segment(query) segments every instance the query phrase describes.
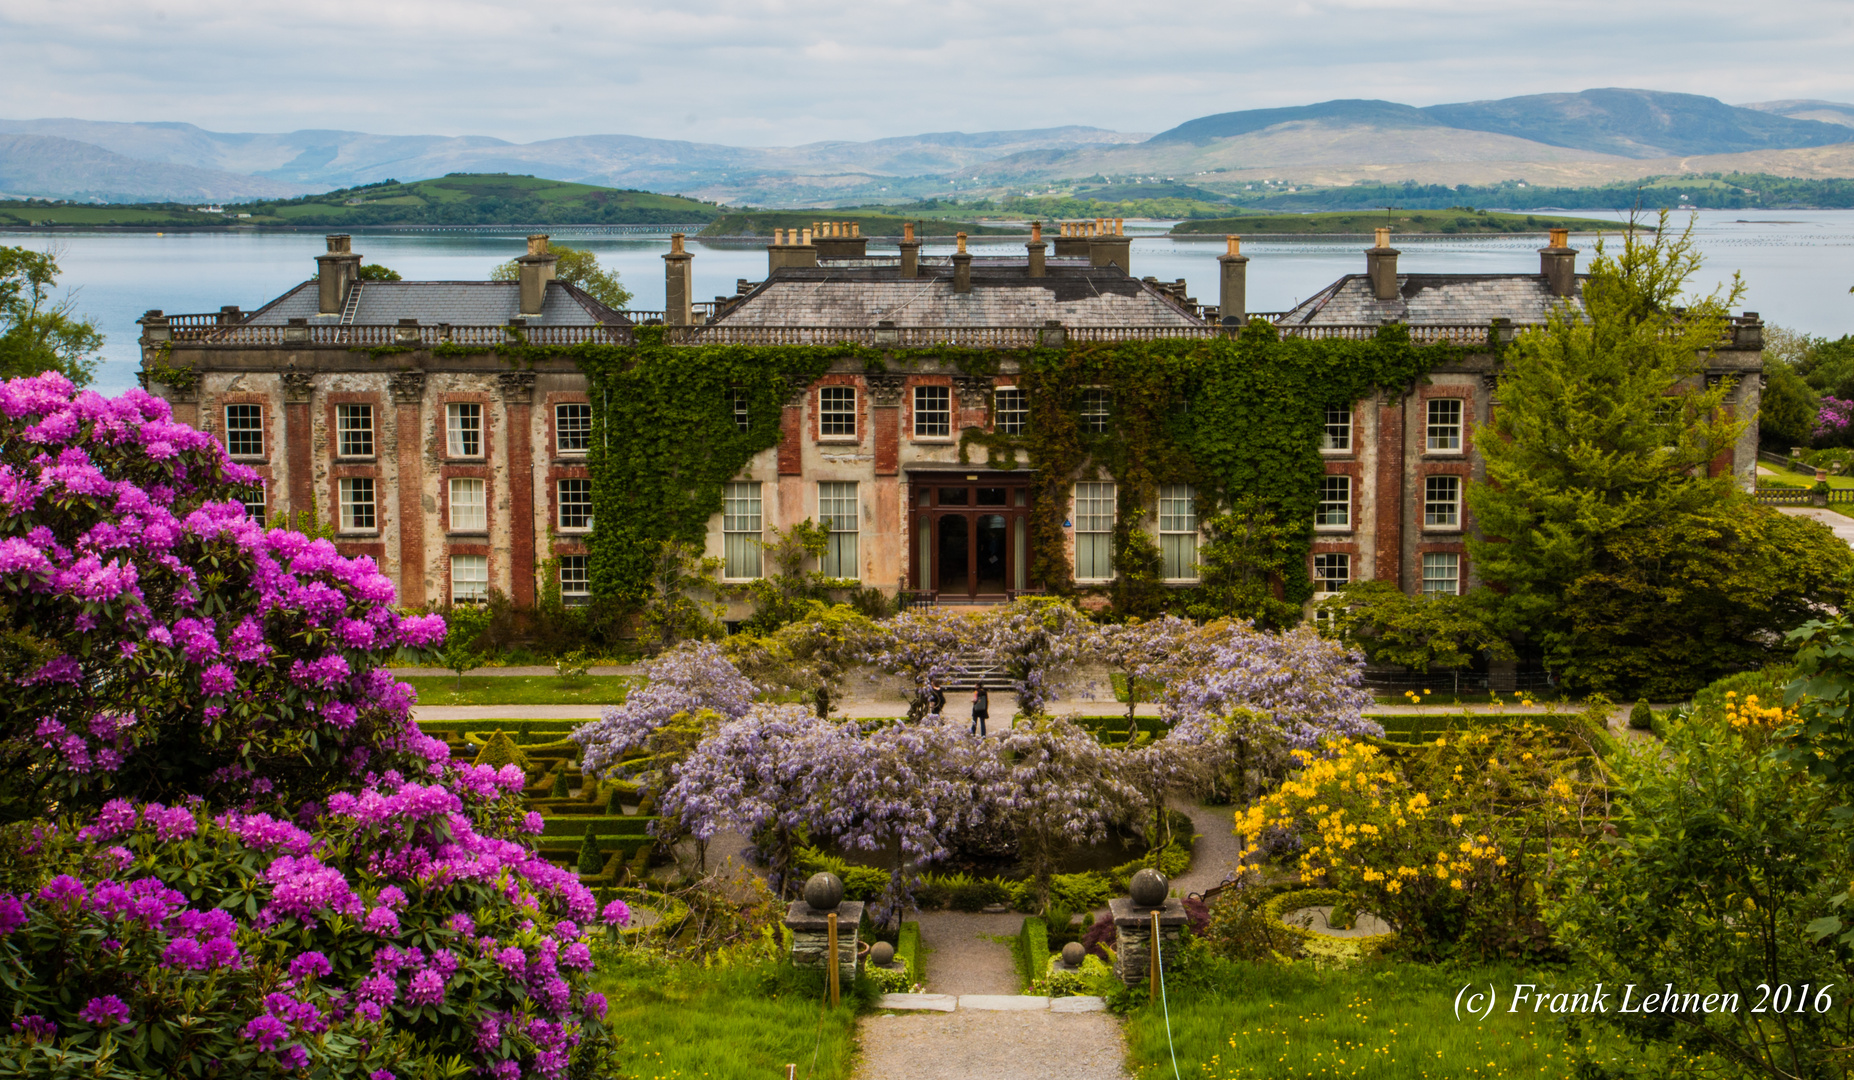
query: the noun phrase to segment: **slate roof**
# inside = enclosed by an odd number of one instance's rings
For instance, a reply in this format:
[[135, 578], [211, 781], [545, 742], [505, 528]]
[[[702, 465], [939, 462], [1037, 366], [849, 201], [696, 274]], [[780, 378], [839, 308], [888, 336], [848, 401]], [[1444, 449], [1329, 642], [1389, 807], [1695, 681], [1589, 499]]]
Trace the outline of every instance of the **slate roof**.
[[[1399, 297], [1386, 301], [1379, 301], [1366, 274], [1346, 275], [1276, 320], [1278, 325], [1359, 324], [1374, 325], [1390, 321], [1412, 324], [1484, 324], [1501, 316], [1519, 324], [1541, 323], [1564, 299], [1551, 294], [1545, 276], [1537, 274], [1398, 274]], [[1574, 295], [1569, 302], [1581, 307], [1581, 296]], [[1579, 293], [1584, 279], [1578, 276]]]
[[[360, 282], [353, 287], [359, 290], [358, 304], [352, 292], [343, 312], [352, 307], [352, 315], [317, 315], [318, 283], [313, 279], [290, 290], [254, 313], [246, 322], [257, 325], [284, 325], [291, 318], [306, 318], [313, 324], [390, 325], [411, 317], [425, 324], [502, 325], [519, 316], [519, 282], [456, 282], [434, 281]], [[549, 282], [540, 317], [529, 316], [529, 324], [553, 326], [629, 323], [623, 315], [606, 307], [577, 287], [561, 281]]]
[[900, 278], [895, 260], [874, 266], [869, 259], [820, 266], [778, 269], [717, 321], [719, 325], [865, 327], [887, 319], [900, 326], [1039, 326], [1051, 319], [1069, 326], [1127, 326], [1202, 325], [1201, 321], [1163, 294], [1114, 267], [1096, 268], [1079, 265], [1048, 265], [1045, 278], [1028, 278], [1022, 259], [973, 262], [971, 292], [954, 293], [951, 265], [923, 260], [917, 278]]

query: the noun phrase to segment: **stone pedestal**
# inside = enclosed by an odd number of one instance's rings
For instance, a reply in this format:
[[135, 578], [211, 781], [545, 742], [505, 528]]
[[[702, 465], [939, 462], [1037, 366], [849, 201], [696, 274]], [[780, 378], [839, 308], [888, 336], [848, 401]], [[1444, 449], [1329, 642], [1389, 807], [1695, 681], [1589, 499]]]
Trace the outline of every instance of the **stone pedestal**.
[[[1149, 979], [1152, 912], [1156, 909], [1136, 905], [1130, 898], [1120, 897], [1110, 901], [1110, 913], [1115, 925], [1116, 949], [1114, 973], [1124, 983], [1129, 985]], [[1169, 897], [1159, 911], [1161, 946], [1160, 958], [1162, 970], [1170, 970], [1174, 962], [1180, 936], [1188, 920], [1181, 900]]]
[[[802, 899], [791, 903], [783, 924], [793, 932], [792, 961], [795, 967], [822, 969], [827, 962], [828, 944], [828, 912], [817, 911]], [[863, 902], [843, 901], [836, 909], [838, 920], [837, 956], [842, 984], [847, 987], [854, 980], [859, 949], [859, 927], [864, 907]]]

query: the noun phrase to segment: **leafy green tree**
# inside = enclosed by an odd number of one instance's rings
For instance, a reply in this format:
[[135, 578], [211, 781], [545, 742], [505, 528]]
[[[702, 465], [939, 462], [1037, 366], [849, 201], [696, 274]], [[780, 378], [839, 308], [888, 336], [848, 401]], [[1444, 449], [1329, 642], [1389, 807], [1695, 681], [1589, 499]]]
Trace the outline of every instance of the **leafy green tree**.
[[74, 315], [75, 297], [52, 300], [51, 292], [60, 273], [54, 251], [35, 252], [22, 247], [0, 247], [0, 379], [57, 371], [81, 386], [90, 383], [97, 363], [92, 357], [105, 339], [92, 320]]
[[808, 613], [766, 635], [743, 634], [731, 635], [722, 644], [739, 670], [758, 685], [781, 687], [802, 693], [812, 701], [818, 717], [826, 719], [841, 702], [849, 672], [869, 658], [877, 642], [877, 624], [845, 603], [827, 606], [819, 601], [807, 601]]
[[1483, 591], [1461, 596], [1436, 594], [1410, 596], [1391, 581], [1375, 580], [1355, 583], [1320, 606], [1327, 619], [1327, 632], [1362, 650], [1373, 663], [1402, 666], [1425, 673], [1434, 668], [1458, 670], [1472, 665], [1476, 657], [1485, 654], [1491, 659], [1510, 659], [1516, 655], [1495, 621], [1496, 597]]
[[1773, 351], [1786, 358], [1812, 389], [1824, 394], [1844, 398], [1854, 397], [1854, 334], [1832, 340], [1791, 334], [1788, 339], [1801, 339], [1793, 342], [1781, 335], [1776, 339], [1777, 351], [1768, 347], [1771, 343], [1767, 337], [1767, 354]]
[[839, 579], [823, 578], [810, 568], [827, 553], [830, 528], [828, 522], [816, 523], [807, 518], [783, 529], [771, 528], [771, 540], [760, 542], [765, 558], [776, 572], [757, 578], [741, 587], [755, 602], [755, 614], [743, 624], [743, 629], [756, 633], [769, 633], [787, 624], [811, 616], [813, 604], [829, 600], [829, 590]]
[[650, 584], [651, 594], [641, 613], [644, 633], [659, 649], [668, 649], [685, 640], [707, 640], [721, 637], [725, 632], [720, 622], [725, 607], [718, 603], [699, 599], [693, 594], [699, 592], [713, 593], [719, 589], [718, 577], [723, 561], [715, 557], [705, 557], [696, 545], [675, 541], [663, 541], [659, 546]]
[[1758, 420], [1760, 444], [1784, 448], [1810, 445], [1819, 408], [1818, 397], [1805, 380], [1790, 365], [1772, 359], [1767, 353], [1765, 367], [1767, 383], [1762, 393]]
[[[623, 310], [630, 302], [633, 294], [621, 284], [618, 272], [602, 269], [594, 252], [557, 246], [550, 241], [547, 248], [548, 253], [559, 257], [555, 267], [556, 278], [577, 286], [608, 307]], [[494, 268], [491, 273], [491, 280], [512, 281], [519, 279], [519, 261], [513, 259]]]
[[359, 268], [358, 277], [360, 281], [394, 282], [402, 280], [402, 276], [397, 272], [382, 264], [373, 263], [363, 265]]
[[1281, 578], [1301, 531], [1284, 525], [1274, 510], [1259, 498], [1246, 497], [1202, 523], [1207, 539], [1198, 556], [1202, 585], [1198, 599], [1188, 605], [1188, 614], [1201, 620], [1229, 617], [1248, 619], [1267, 629], [1292, 625], [1300, 617], [1300, 607], [1280, 598]]
[[[1843, 992], [1854, 975], [1847, 950], [1822, 946], [1820, 920], [1850, 877], [1849, 852], [1830, 789], [1768, 754], [1770, 727], [1751, 710], [1706, 711], [1668, 727], [1667, 743], [1627, 744], [1605, 759], [1613, 780], [1611, 836], [1562, 851], [1543, 916], [1559, 942], [1573, 951], [1572, 986], [1635, 987], [1631, 1010], [1622, 1009], [1618, 992], [1609, 1009], [1579, 1019], [1621, 1033], [1639, 1048], [1628, 1071], [1618, 1073], [1607, 1063], [1572, 1070], [1575, 1075], [1637, 1076], [1710, 1075], [1825, 1078], [1846, 1076], [1845, 1048], [1854, 1034]], [[1737, 1010], [1641, 1010], [1642, 997], [1670, 983], [1683, 995], [1737, 994]], [[1691, 1070], [1692, 1063], [1711, 1054], [1726, 1061], [1723, 1071]]]
[[[1656, 231], [1629, 228], [1616, 246], [1601, 239], [1583, 291], [1584, 308], [1560, 307], [1544, 327], [1526, 332], [1506, 351], [1499, 386], [1500, 409], [1475, 434], [1488, 471], [1467, 493], [1482, 534], [1468, 542], [1483, 579], [1503, 592], [1502, 628], [1533, 643], [1569, 682], [1600, 690], [1633, 690], [1648, 678], [1691, 686], [1790, 626], [1796, 607], [1760, 587], [1791, 566], [1751, 541], [1754, 535], [1801, 536], [1758, 514], [1729, 475], [1712, 475], [1711, 461], [1730, 450], [1747, 421], [1726, 409], [1729, 379], [1708, 388], [1701, 375], [1743, 285], [1691, 299], [1681, 293], [1702, 262], [1690, 232], [1670, 233], [1665, 212]], [[1719, 627], [1695, 619], [1696, 615], [1731, 614], [1729, 604], [1746, 594], [1766, 601]], [[1655, 603], [1654, 611], [1622, 611], [1617, 594]]]

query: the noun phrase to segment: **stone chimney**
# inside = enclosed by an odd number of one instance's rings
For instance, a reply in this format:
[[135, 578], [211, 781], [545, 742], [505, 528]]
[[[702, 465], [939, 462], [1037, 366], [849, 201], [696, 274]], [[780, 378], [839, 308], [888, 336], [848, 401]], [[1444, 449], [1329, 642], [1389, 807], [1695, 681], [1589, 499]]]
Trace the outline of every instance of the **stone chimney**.
[[527, 253], [517, 259], [518, 268], [520, 316], [529, 318], [540, 317], [545, 300], [547, 283], [554, 280], [558, 256], [548, 252], [549, 235], [544, 234], [529, 235]]
[[971, 293], [971, 268], [972, 256], [966, 251], [967, 234], [961, 232], [956, 234], [957, 249], [952, 258], [954, 269], [954, 293]]
[[666, 279], [665, 324], [672, 326], [693, 326], [692, 287], [692, 255], [684, 250], [685, 233], [672, 233], [671, 238], [671, 250], [664, 255]]
[[318, 314], [342, 314], [350, 288], [358, 281], [361, 257], [351, 251], [351, 238], [349, 234], [330, 234], [326, 236], [327, 253], [316, 258], [318, 269]]
[[904, 279], [918, 278], [918, 259], [921, 242], [916, 239], [915, 224], [907, 221], [904, 225], [904, 235], [898, 246], [900, 250], [900, 261], [899, 276]]
[[798, 228], [788, 229], [775, 229], [773, 242], [768, 246], [768, 267], [769, 273], [785, 267], [814, 267], [818, 265], [818, 248], [810, 243]]
[[1054, 254], [1057, 258], [1087, 256], [1088, 252], [1088, 241], [1084, 233], [1083, 224], [1071, 222], [1061, 225], [1054, 247]]
[[815, 240], [818, 258], [841, 259], [862, 259], [866, 253], [866, 239], [861, 237], [859, 228], [855, 223], [841, 222], [822, 222], [822, 233]]
[[1087, 243], [1087, 253], [1092, 267], [1118, 266], [1123, 272], [1130, 274], [1130, 238], [1126, 237], [1121, 230], [1123, 219], [1098, 219], [1096, 235], [1090, 237]]
[[1040, 278], [1046, 276], [1045, 261], [1046, 245], [1042, 238], [1042, 227], [1040, 221], [1033, 221], [1031, 225], [1032, 231], [1030, 240], [1026, 246], [1028, 254], [1028, 263], [1027, 276], [1031, 278]]
[[1367, 275], [1371, 283], [1375, 298], [1381, 301], [1396, 299], [1400, 293], [1397, 277], [1397, 261], [1400, 251], [1390, 246], [1390, 227], [1378, 227], [1375, 231], [1375, 246], [1367, 251]]
[[1568, 246], [1568, 229], [1554, 228], [1549, 231], [1549, 245], [1539, 250], [1541, 275], [1545, 278], [1550, 294], [1559, 297], [1573, 296], [1577, 289], [1576, 271], [1576, 257], [1579, 251]]
[[1240, 238], [1237, 234], [1226, 235], [1226, 254], [1219, 257], [1220, 271], [1219, 314], [1222, 325], [1242, 326], [1247, 322], [1246, 301], [1246, 265], [1249, 259], [1240, 253]]

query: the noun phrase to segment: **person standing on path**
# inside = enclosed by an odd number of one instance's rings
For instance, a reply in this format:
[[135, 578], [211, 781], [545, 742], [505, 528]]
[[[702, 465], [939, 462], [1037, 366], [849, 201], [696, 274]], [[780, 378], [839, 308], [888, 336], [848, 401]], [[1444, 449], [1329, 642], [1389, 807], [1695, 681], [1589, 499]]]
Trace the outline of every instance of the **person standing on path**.
[[986, 737], [986, 722], [989, 716], [988, 692], [984, 684], [980, 682], [975, 690], [972, 706], [972, 733], [981, 738]]
[[929, 704], [931, 713], [936, 716], [943, 716], [946, 703], [946, 696], [938, 680], [934, 680], [930, 682], [929, 695]]

